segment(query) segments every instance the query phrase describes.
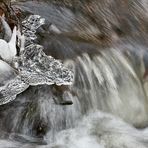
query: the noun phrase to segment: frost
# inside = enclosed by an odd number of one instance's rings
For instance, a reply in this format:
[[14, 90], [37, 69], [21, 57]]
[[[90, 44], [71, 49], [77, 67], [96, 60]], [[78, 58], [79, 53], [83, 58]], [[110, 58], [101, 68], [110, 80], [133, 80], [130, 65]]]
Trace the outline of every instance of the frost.
[[30, 17], [22, 22], [23, 26], [23, 31], [22, 31], [26, 38], [27, 42], [25, 45], [25, 50], [21, 51], [19, 57], [14, 57], [12, 64], [13, 65], [15, 65], [15, 69], [16, 67], [18, 73], [17, 76], [5, 84], [4, 86], [0, 87], [0, 105], [5, 104], [15, 99], [17, 95], [21, 93], [27, 89], [30, 85], [34, 85], [32, 86], [44, 84], [50, 85], [54, 84], [59, 85], [71, 85], [73, 81], [74, 77], [74, 76], [73, 72], [65, 67], [64, 66], [59, 60], [57, 60], [50, 56], [47, 56], [43, 51], [43, 47], [39, 45], [33, 43], [33, 40], [37, 39], [36, 38], [36, 29], [38, 28], [45, 23], [45, 19], [44, 19], [37, 15], [31, 15]]

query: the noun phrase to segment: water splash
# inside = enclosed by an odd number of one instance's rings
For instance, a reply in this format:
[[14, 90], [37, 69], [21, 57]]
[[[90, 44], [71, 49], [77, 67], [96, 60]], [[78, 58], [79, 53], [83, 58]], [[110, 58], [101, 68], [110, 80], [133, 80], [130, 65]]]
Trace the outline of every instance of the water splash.
[[[51, 144], [51, 148], [59, 147], [60, 148], [92, 148], [90, 147], [97, 148], [106, 148], [117, 147], [117, 148], [121, 147], [134, 148], [134, 147], [138, 148], [138, 147], [142, 148], [146, 148], [142, 141], [147, 141], [147, 137], [145, 137], [145, 134], [141, 131], [139, 131], [127, 124], [120, 119], [111, 115], [105, 113], [99, 112], [93, 112], [84, 117], [79, 123], [76, 128], [75, 128], [68, 130], [62, 130], [64, 131], [58, 133], [55, 144]], [[39, 148], [47, 148], [46, 146], [42, 146]]]

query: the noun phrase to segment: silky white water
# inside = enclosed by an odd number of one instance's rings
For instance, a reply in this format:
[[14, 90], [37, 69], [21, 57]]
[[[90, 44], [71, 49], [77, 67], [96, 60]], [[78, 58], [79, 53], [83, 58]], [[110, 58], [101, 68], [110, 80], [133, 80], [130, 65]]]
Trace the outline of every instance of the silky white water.
[[[62, 94], [63, 97], [71, 100], [74, 104], [67, 106], [56, 105], [53, 100], [53, 97], [58, 99], [62, 96], [53, 94], [53, 89], [49, 86], [44, 85], [32, 87], [16, 98], [13, 103], [1, 112], [4, 117], [2, 118], [0, 127], [2, 131], [1, 134], [0, 147], [4, 148], [5, 147], [22, 147], [57, 148], [109, 148], [113, 147], [142, 148], [147, 148], [148, 136], [146, 129], [145, 131], [136, 129], [133, 125], [137, 127], [143, 127], [147, 125], [147, 99], [140, 76], [135, 71], [134, 62], [130, 58], [125, 55], [123, 51], [116, 48], [105, 49], [99, 52], [101, 54], [90, 56], [85, 52], [82, 56], [78, 56], [75, 60], [65, 61], [65, 66], [70, 67], [75, 71], [75, 77], [74, 84]], [[136, 67], [140, 69], [140, 65]]]

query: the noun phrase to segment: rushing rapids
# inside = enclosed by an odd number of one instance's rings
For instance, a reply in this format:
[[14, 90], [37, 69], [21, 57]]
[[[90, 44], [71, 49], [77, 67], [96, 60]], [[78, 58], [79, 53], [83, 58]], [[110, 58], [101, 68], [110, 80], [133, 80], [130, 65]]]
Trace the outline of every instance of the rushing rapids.
[[[133, 35], [137, 29], [138, 21], [134, 17], [128, 25], [135, 31], [127, 33], [124, 24], [120, 27], [124, 30], [115, 29], [119, 34], [125, 31], [127, 36], [118, 36], [108, 30], [104, 29], [101, 31], [111, 33], [109, 37], [113, 40], [106, 39], [106, 34], [97, 38], [97, 34], [101, 32], [98, 28], [104, 26], [97, 26], [99, 22], [93, 23], [97, 20], [92, 19], [94, 22], [90, 24], [90, 18], [87, 20], [87, 15], [96, 9], [94, 16], [99, 19], [103, 14], [105, 26], [112, 21], [105, 12], [106, 6], [109, 13], [113, 11], [112, 16], [116, 10], [110, 10], [110, 4], [117, 4], [112, 1], [107, 1], [97, 4], [89, 2], [89, 7], [83, 7], [84, 3], [78, 0], [75, 2], [80, 2], [78, 7], [77, 3], [67, 3], [64, 1], [59, 2], [53, 0], [49, 3], [44, 1], [38, 1], [14, 2], [14, 7], [19, 7], [22, 11], [26, 18], [22, 23], [22, 32], [26, 38], [25, 46], [13, 60], [10, 65], [6, 61], [0, 60], [0, 89], [1, 91], [0, 98], [4, 104], [0, 106], [0, 148], [58, 148], [147, 148], [148, 146], [148, 132], [147, 128], [148, 122], [148, 105], [147, 60], [148, 56], [147, 45], [147, 35]], [[140, 15], [143, 15], [146, 6], [140, 5], [137, 1], [133, 1], [129, 8], [131, 13], [128, 17], [138, 9]], [[74, 104], [68, 105], [64, 105], [64, 101], [70, 101]], [[23, 37], [20, 32], [18, 39]], [[71, 9], [76, 4], [76, 9]], [[122, 11], [127, 8], [122, 6]], [[131, 23], [137, 22], [135, 26]], [[125, 16], [121, 13], [119, 16]], [[96, 15], [101, 12], [100, 16]], [[21, 41], [17, 44], [20, 46]], [[93, 17], [92, 13], [89, 17]], [[148, 17], [145, 13], [144, 17]], [[89, 11], [84, 11], [88, 8]]]

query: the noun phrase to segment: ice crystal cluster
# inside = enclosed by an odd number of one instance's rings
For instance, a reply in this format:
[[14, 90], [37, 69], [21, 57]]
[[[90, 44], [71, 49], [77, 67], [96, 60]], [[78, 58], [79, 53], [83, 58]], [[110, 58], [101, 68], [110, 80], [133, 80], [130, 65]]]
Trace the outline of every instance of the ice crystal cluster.
[[42, 25], [45, 24], [45, 19], [40, 17], [39, 15], [30, 15], [27, 20], [26, 18], [22, 23], [23, 29], [22, 28], [22, 33], [25, 35], [26, 39], [26, 45], [31, 44], [33, 40], [34, 40], [38, 37], [35, 35], [37, 29]]
[[38, 28], [45, 23], [44, 19], [37, 15], [32, 15], [27, 19], [22, 22], [23, 27], [22, 31], [26, 39], [25, 50], [21, 51], [19, 56], [18, 57], [16, 56], [14, 57], [12, 65], [15, 65], [16, 71], [16, 76], [14, 77], [4, 85], [0, 87], [0, 105], [5, 104], [15, 99], [17, 95], [26, 90], [31, 84], [32, 86], [44, 84], [50, 85], [54, 84], [59, 85], [68, 85], [72, 84], [74, 76], [73, 72], [65, 67], [64, 66], [61, 62], [57, 60], [50, 56], [47, 56], [43, 51], [43, 47], [32, 42], [37, 38], [35, 34], [37, 29]]

